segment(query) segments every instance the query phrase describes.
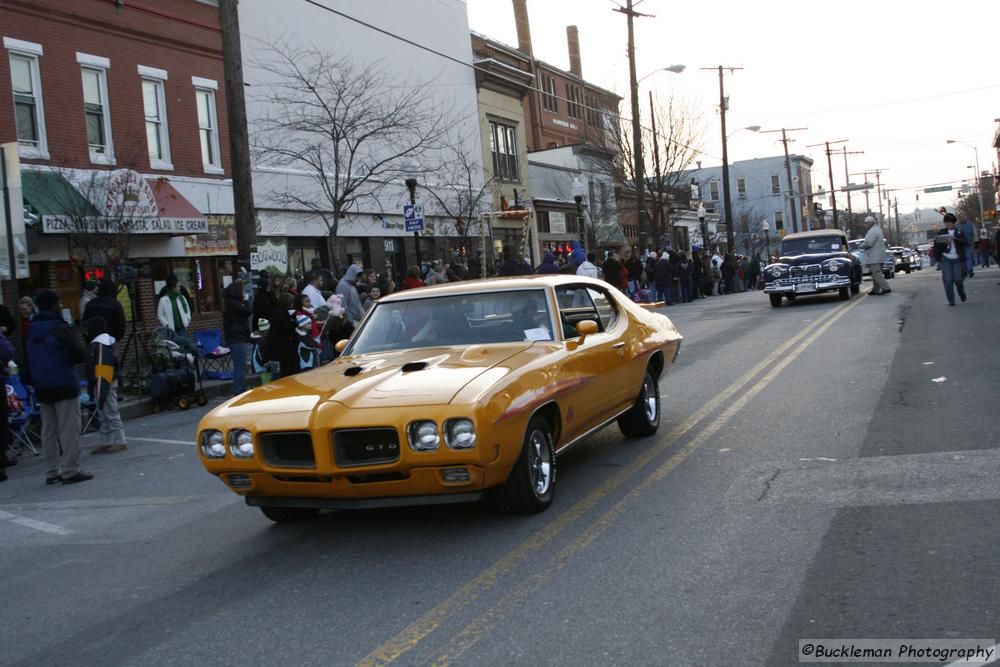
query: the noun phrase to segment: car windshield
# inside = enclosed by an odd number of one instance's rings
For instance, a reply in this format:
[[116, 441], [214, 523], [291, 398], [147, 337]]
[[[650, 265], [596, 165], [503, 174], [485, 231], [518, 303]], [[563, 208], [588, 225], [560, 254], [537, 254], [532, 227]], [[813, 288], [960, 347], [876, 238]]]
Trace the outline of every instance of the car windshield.
[[845, 251], [842, 237], [836, 236], [809, 236], [811, 237], [787, 238], [782, 241], [781, 248], [781, 254], [784, 256], [793, 256], [807, 254], [815, 254], [837, 252], [841, 252]]
[[425, 347], [473, 345], [471, 344], [554, 340], [548, 302], [543, 289], [529, 290], [513, 290], [378, 302], [374, 310], [348, 351], [353, 355]]

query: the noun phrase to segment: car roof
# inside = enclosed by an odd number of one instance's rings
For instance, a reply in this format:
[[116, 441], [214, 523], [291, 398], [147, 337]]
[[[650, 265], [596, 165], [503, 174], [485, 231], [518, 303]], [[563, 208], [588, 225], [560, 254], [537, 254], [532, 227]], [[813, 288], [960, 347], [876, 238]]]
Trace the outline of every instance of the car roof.
[[607, 282], [574, 274], [546, 274], [526, 276], [508, 277], [461, 281], [400, 291], [379, 298], [381, 302], [401, 301], [454, 294], [479, 293], [492, 290], [538, 289], [571, 284], [589, 284], [606, 289], [610, 286]]
[[788, 234], [783, 238], [784, 240], [791, 239], [817, 237], [827, 236], [831, 235], [846, 236], [846, 233], [838, 229], [823, 229], [819, 230], [810, 230]]

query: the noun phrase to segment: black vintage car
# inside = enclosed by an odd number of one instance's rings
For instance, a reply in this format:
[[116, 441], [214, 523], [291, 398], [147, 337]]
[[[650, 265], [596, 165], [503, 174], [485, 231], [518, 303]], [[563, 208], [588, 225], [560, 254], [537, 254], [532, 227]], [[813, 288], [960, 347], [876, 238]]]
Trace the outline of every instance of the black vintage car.
[[790, 301], [799, 296], [837, 290], [841, 299], [846, 300], [859, 292], [862, 279], [862, 268], [860, 262], [849, 252], [848, 239], [844, 232], [832, 229], [809, 231], [789, 234], [781, 240], [779, 261], [768, 265], [764, 270], [765, 290], [773, 307], [780, 307], [783, 296]]

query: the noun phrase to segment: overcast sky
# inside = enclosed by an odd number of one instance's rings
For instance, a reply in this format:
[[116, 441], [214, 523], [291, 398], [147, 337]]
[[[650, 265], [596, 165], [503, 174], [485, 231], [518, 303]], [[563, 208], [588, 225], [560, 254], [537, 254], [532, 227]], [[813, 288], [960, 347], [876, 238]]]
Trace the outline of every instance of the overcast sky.
[[[955, 194], [924, 194], [927, 185], [956, 184], [973, 176], [974, 150], [961, 144], [946, 145], [946, 139], [958, 139], [978, 148], [981, 170], [991, 170], [997, 158], [991, 142], [1000, 113], [1000, 87], [995, 30], [1000, 4], [983, 0], [925, 4], [900, 0], [843, 0], [837, 3], [773, 0], [752, 3], [721, 0], [709, 3], [644, 0], [635, 9], [655, 16], [636, 20], [637, 76], [677, 63], [688, 66], [682, 74], [656, 73], [641, 84], [641, 103], [648, 105], [648, 89], [661, 99], [673, 94], [701, 108], [709, 124], [704, 163], [721, 164], [717, 73], [698, 69], [721, 65], [745, 68], [724, 79], [729, 100], [728, 131], [755, 124], [767, 129], [804, 127], [789, 149], [814, 158], [814, 181], [828, 187], [829, 180], [824, 150], [805, 145], [848, 138], [848, 151], [864, 151], [864, 155], [848, 155], [851, 173], [877, 168], [888, 169], [881, 178], [897, 191], [901, 214], [919, 206], [952, 205]], [[565, 26], [579, 26], [584, 79], [625, 96], [621, 113], [629, 115], [626, 19], [611, 0], [528, 0], [534, 56], [568, 70]], [[511, 0], [467, 0], [470, 28], [511, 45], [517, 44]], [[775, 134], [759, 135], [743, 130], [729, 138], [730, 161], [782, 154]], [[845, 182], [843, 157], [834, 157], [834, 179], [837, 189]]]

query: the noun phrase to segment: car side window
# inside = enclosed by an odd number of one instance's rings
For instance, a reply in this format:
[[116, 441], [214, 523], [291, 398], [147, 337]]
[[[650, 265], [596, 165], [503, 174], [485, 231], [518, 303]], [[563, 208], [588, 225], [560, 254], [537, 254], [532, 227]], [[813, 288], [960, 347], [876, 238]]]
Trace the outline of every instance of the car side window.
[[602, 331], [606, 331], [610, 330], [618, 319], [618, 312], [612, 300], [602, 291], [592, 288], [588, 288], [588, 292], [595, 305], [597, 311], [600, 317], [600, 322], [602, 326]]
[[600, 316], [587, 288], [582, 286], [557, 287], [556, 293], [561, 323], [567, 340], [578, 337], [578, 333], [576, 329], [576, 324], [581, 321], [591, 319], [601, 323]]

